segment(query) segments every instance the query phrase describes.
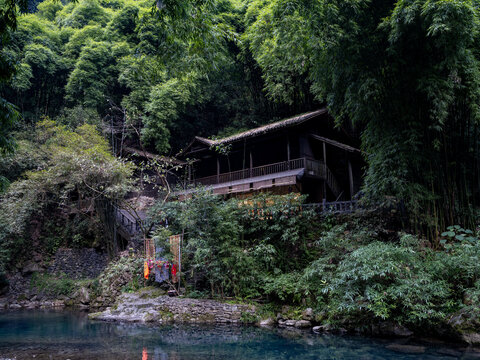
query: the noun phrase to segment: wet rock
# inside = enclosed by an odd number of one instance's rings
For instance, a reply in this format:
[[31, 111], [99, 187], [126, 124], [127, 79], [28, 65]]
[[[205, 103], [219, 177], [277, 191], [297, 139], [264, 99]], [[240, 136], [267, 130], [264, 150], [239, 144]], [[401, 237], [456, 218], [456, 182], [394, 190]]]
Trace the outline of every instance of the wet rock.
[[22, 306], [21, 305], [17, 303], [14, 303], [9, 305], [9, 309], [20, 309]]
[[286, 326], [295, 326], [296, 320], [286, 320], [285, 323]]
[[398, 352], [409, 354], [421, 354], [425, 352], [426, 348], [423, 346], [410, 345], [398, 344], [392, 344], [385, 347], [387, 348], [387, 349]]
[[64, 301], [62, 300], [56, 300], [51, 303], [53, 305], [51, 306], [56, 308], [60, 307], [64, 307], [65, 305]]
[[53, 307], [53, 303], [50, 301], [42, 301], [40, 304], [40, 308], [49, 308]]
[[462, 340], [470, 345], [474, 345], [476, 346], [480, 345], [480, 333], [475, 333], [471, 332], [469, 333], [465, 333], [461, 334], [461, 336]]
[[85, 287], [81, 287], [74, 295], [74, 299], [75, 299], [81, 304], [86, 305], [90, 303], [90, 295], [88, 289]]
[[312, 308], [306, 308], [302, 313], [302, 319], [305, 320], [309, 320], [309, 321], [313, 320], [314, 316], [314, 313]]
[[306, 320], [297, 320], [294, 326], [297, 328], [310, 328], [312, 325], [310, 321]]
[[442, 348], [436, 350], [439, 354], [451, 356], [456, 358], [460, 358], [463, 354], [462, 352], [454, 349]]
[[276, 321], [272, 318], [268, 318], [260, 321], [259, 325], [263, 327], [270, 327], [275, 325]]
[[323, 325], [315, 326], [312, 328], [313, 332], [317, 333], [330, 332], [334, 329], [329, 324], [325, 324]]
[[456, 313], [451, 316], [447, 323], [453, 331], [453, 335], [459, 340], [472, 345], [480, 345], [480, 320], [474, 312], [470, 312], [466, 309], [462, 309]]
[[27, 304], [26, 303], [25, 308], [30, 309], [34, 309], [39, 307], [39, 303], [37, 302], [31, 302]]
[[396, 323], [386, 321], [372, 326], [372, 335], [377, 336], [384, 336], [405, 337], [413, 336], [413, 332], [401, 325]]

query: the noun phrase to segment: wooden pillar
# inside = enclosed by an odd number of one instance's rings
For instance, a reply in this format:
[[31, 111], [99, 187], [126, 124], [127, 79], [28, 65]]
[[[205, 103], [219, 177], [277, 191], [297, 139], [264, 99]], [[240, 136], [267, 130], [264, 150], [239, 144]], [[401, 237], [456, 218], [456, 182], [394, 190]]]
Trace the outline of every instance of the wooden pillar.
[[253, 163], [252, 151], [250, 149], [249, 156], [249, 165], [250, 173], [250, 177], [252, 177], [252, 173]]
[[290, 141], [288, 133], [287, 136], [287, 168], [289, 171], [291, 167], [290, 164], [291, 157], [290, 152]]
[[246, 156], [246, 139], [244, 140], [243, 155], [242, 170], [245, 170]]
[[354, 192], [353, 185], [353, 175], [352, 166], [350, 160], [348, 160], [348, 172], [349, 176], [350, 194], [350, 198], [353, 199], [353, 194], [354, 196], [353, 190]]
[[326, 144], [327, 143], [323, 142], [323, 152], [324, 170], [324, 174], [323, 189], [323, 193], [324, 201], [326, 198], [326, 191], [327, 171], [327, 167], [326, 148]]
[[291, 159], [290, 150], [290, 146], [289, 135], [287, 135], [287, 160], [290, 161]]
[[220, 171], [220, 162], [219, 157], [218, 155], [216, 159], [217, 161], [217, 185], [220, 181], [220, 177], [219, 179]]
[[326, 167], [326, 144], [327, 143], [323, 142], [323, 156], [324, 164]]

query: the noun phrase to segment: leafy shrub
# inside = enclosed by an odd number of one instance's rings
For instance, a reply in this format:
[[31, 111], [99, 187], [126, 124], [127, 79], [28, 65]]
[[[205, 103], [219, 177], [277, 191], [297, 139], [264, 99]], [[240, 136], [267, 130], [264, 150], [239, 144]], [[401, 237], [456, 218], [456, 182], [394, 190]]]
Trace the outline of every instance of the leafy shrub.
[[430, 261], [428, 265], [431, 273], [439, 279], [443, 279], [451, 284], [457, 298], [461, 298], [466, 289], [474, 287], [475, 282], [480, 278], [480, 244], [479, 239], [475, 236], [471, 230], [466, 230], [457, 225], [448, 228], [448, 231], [443, 233], [444, 238], [440, 242], [443, 246], [443, 250], [433, 252], [429, 253]]
[[464, 313], [469, 313], [472, 318], [476, 318], [479, 325], [480, 325], [480, 306], [479, 308], [480, 300], [480, 280], [475, 282], [473, 287], [466, 289], [463, 298], [463, 302], [462, 306]]
[[266, 294], [271, 296], [275, 300], [280, 300], [281, 302], [292, 303], [299, 303], [303, 297], [306, 293], [305, 285], [302, 281], [302, 274], [299, 272], [291, 272], [275, 276], [269, 276], [265, 278], [265, 282], [263, 286], [263, 289]]
[[115, 261], [110, 262], [98, 278], [98, 286], [100, 294], [109, 295], [122, 291], [127, 292], [139, 290], [143, 285], [143, 259], [138, 257], [122, 257]]
[[331, 282], [324, 290], [329, 292], [332, 303], [337, 306], [335, 312], [355, 317], [360, 315], [364, 312], [369, 312], [374, 317], [381, 319], [390, 319], [405, 323], [415, 324], [438, 321], [444, 317], [444, 308], [450, 293], [450, 286], [445, 280], [437, 279], [425, 269], [425, 264], [420, 254], [413, 249], [408, 247], [378, 242], [373, 242], [350, 253], [341, 262]]

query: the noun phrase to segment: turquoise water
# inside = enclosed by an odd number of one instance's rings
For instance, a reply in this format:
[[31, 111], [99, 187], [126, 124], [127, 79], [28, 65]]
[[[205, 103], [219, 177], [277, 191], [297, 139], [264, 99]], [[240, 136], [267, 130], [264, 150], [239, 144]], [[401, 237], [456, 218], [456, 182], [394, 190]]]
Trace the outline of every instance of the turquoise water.
[[212, 359], [349, 359], [429, 359], [480, 358], [480, 354], [460, 348], [418, 343], [413, 349], [420, 354], [408, 354], [392, 350], [392, 346], [405, 345], [404, 341], [370, 339], [361, 337], [317, 335], [307, 331], [234, 326], [198, 326], [184, 325], [150, 326], [139, 324], [106, 323], [88, 320], [85, 314], [72, 312], [19, 311], [0, 313], [0, 360], [5, 359], [127, 359], [157, 360]]

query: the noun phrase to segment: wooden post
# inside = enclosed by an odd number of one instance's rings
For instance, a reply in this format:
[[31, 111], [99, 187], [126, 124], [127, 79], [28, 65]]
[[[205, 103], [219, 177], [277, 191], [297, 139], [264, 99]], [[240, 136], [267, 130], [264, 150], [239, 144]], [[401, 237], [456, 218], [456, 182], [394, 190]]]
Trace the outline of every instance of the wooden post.
[[250, 149], [249, 155], [250, 163], [249, 161], [250, 177], [252, 177], [252, 173], [253, 163], [252, 151]]
[[244, 141], [243, 154], [243, 158], [242, 167], [243, 173], [244, 175], [245, 171], [246, 160], [246, 139]]
[[287, 164], [287, 168], [290, 169], [290, 159], [291, 161], [290, 154], [290, 145], [289, 136], [287, 133], [287, 162], [288, 160]]
[[324, 164], [326, 167], [326, 144], [327, 143], [323, 142], [323, 156]]
[[217, 163], [217, 184], [220, 183], [220, 177], [219, 179], [220, 171], [220, 163], [218, 155], [217, 154], [217, 159], [216, 157]]
[[326, 198], [326, 189], [327, 173], [327, 169], [326, 148], [326, 144], [327, 143], [323, 142], [323, 151], [324, 169], [324, 173], [323, 190], [323, 196], [325, 200]]
[[181, 263], [181, 251], [183, 240], [184, 234], [185, 232], [183, 228], [182, 231], [181, 237], [179, 243], [178, 254], [179, 258], [178, 265], [178, 290], [177, 292], [179, 296], [180, 294], [180, 290], [181, 274], [182, 268]]
[[350, 189], [350, 193], [351, 201], [353, 198], [353, 190], [354, 192], [353, 185], [353, 175], [352, 166], [350, 160], [348, 160], [348, 169], [349, 179]]

